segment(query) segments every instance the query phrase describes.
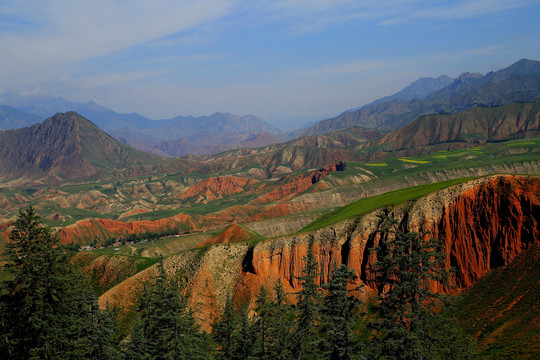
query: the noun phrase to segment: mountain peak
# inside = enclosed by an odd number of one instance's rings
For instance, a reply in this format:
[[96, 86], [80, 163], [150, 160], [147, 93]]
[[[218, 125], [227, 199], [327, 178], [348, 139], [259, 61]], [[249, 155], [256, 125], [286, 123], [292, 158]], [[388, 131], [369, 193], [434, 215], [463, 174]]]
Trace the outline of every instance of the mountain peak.
[[73, 131], [82, 131], [86, 132], [86, 135], [102, 136], [106, 136], [110, 138], [110, 136], [102, 131], [97, 126], [87, 119], [72, 110], [64, 113], [57, 113], [53, 116], [47, 119], [41, 124], [43, 128], [54, 130], [58, 134], [64, 134]]
[[540, 73], [540, 62], [524, 58], [519, 60], [508, 67], [500, 70], [495, 73], [503, 74], [507, 77], [518, 74], [526, 75]]
[[75, 112], [58, 113], [39, 124], [26, 128], [6, 131], [0, 134], [0, 178], [7, 179], [19, 178], [28, 181], [40, 181], [44, 179], [53, 182], [64, 181], [69, 179], [86, 178], [98, 175], [104, 171], [114, 171], [128, 167], [153, 163], [162, 161], [159, 157], [128, 147], [113, 139], [91, 122]]

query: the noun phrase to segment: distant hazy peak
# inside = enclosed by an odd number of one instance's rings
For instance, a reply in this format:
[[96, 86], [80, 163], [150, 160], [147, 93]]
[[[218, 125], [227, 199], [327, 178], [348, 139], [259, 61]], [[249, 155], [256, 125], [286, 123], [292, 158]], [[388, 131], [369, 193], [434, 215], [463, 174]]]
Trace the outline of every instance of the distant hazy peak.
[[[366, 106], [374, 105], [399, 99], [404, 100], [411, 100], [416, 98], [423, 99], [432, 93], [441, 90], [453, 82], [454, 78], [445, 75], [441, 75], [437, 77], [422, 77], [414, 81], [406, 87], [394, 94], [376, 100]], [[363, 106], [348, 110], [344, 113], [360, 110]]]
[[455, 79], [455, 81], [457, 81], [465, 79], [469, 79], [480, 78], [484, 76], [481, 73], [477, 72], [473, 73], [469, 72], [464, 72]]

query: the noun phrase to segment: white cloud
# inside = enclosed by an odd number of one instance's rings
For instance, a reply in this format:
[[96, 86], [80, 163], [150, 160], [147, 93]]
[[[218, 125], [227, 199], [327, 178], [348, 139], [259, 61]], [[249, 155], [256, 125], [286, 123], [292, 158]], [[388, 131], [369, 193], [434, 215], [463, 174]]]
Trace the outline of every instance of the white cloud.
[[34, 24], [26, 26], [34, 31], [4, 32], [0, 31], [0, 46], [3, 50], [2, 59], [4, 65], [0, 68], [0, 78], [13, 78], [35, 70], [39, 72], [53, 65], [68, 64], [92, 57], [102, 56], [117, 50], [154, 40], [199, 26], [227, 15], [234, 3], [228, 0], [170, 0], [138, 1], [104, 0], [82, 1], [61, 0], [37, 1], [5, 1], [0, 4], [0, 13], [10, 17], [14, 23]]

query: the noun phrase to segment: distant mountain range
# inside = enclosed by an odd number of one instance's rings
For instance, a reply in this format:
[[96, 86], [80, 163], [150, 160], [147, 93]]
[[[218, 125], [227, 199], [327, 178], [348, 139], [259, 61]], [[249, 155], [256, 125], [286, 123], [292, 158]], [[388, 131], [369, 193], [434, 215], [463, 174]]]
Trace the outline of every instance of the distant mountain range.
[[540, 62], [523, 59], [506, 68], [484, 75], [477, 73], [465, 73], [454, 79], [445, 75], [434, 78], [420, 78], [395, 94], [377, 100], [367, 105], [347, 111], [336, 117], [318, 122], [307, 128], [284, 134], [256, 116], [250, 115], [239, 116], [234, 114], [217, 112], [209, 116], [179, 116], [172, 119], [153, 120], [136, 113], [124, 114], [117, 113], [94, 102], [83, 103], [73, 102], [57, 97], [20, 97], [3, 94], [3, 101], [11, 105], [0, 105], [0, 129], [13, 129], [32, 125], [58, 112], [75, 111], [91, 121], [114, 138], [125, 144], [141, 150], [163, 156], [204, 155], [234, 149], [266, 146], [285, 140], [322, 134], [357, 126], [381, 130], [391, 130], [400, 128], [421, 116], [443, 113], [456, 113], [478, 106], [495, 106], [518, 102], [528, 102], [540, 100]]
[[[477, 73], [465, 73], [455, 79], [446, 86], [429, 94], [429, 89], [434, 89], [438, 86], [443, 86], [449, 79], [445, 77], [418, 82], [387, 98], [383, 98], [356, 110], [343, 113], [337, 117], [321, 121], [310, 127], [299, 132], [295, 136], [307, 136], [325, 133], [354, 126], [361, 126], [384, 130], [398, 129], [420, 116], [441, 113], [454, 113], [465, 110], [478, 105], [491, 106], [507, 104], [513, 102], [526, 102], [540, 100], [540, 62], [526, 59], [522, 59], [507, 68], [484, 75]], [[419, 93], [418, 97], [411, 98], [415, 92]], [[431, 84], [430, 86], [418, 86], [424, 83]]]
[[477, 107], [455, 114], [440, 114], [419, 117], [403, 128], [386, 133], [366, 128], [355, 127], [326, 134], [300, 138], [289, 141], [251, 149], [236, 149], [212, 155], [168, 159], [144, 152], [117, 141], [86, 119], [74, 112], [59, 113], [40, 124], [20, 129], [0, 131], [0, 182], [7, 183], [11, 186], [48, 184], [120, 178], [126, 177], [180, 172], [186, 174], [230, 173], [257, 179], [273, 178], [296, 171], [323, 166], [341, 161], [369, 161], [387, 156], [414, 156], [436, 151], [433, 145], [445, 150], [523, 138], [540, 137], [540, 102], [528, 103], [515, 103], [494, 107]]
[[[373, 105], [399, 99], [404, 100], [423, 99], [433, 92], [440, 90], [451, 84], [455, 79], [446, 75], [442, 75], [436, 78], [430, 77], [422, 77], [412, 83], [400, 91], [392, 95], [381, 98], [374, 101], [366, 106]], [[353, 112], [359, 110], [365, 106], [360, 106], [349, 110], [343, 113]]]
[[15, 108], [7, 105], [0, 105], [0, 130], [7, 130], [20, 128], [27, 127], [40, 122], [44, 120], [40, 116], [29, 113]]
[[[92, 101], [87, 103], [72, 102], [60, 97], [19, 97], [9, 94], [4, 96], [4, 102], [9, 102], [15, 106], [0, 106], [0, 129], [7, 130], [30, 126], [58, 113], [74, 111], [88, 119], [119, 141], [145, 151], [164, 156], [181, 156], [187, 153], [196, 154], [206, 154], [236, 148], [242, 143], [246, 146], [262, 146], [279, 141], [272, 136], [278, 135], [281, 131], [267, 123], [262, 119], [252, 115], [239, 116], [234, 114], [217, 112], [209, 116], [194, 117], [190, 116], [179, 116], [172, 119], [153, 120], [136, 113], [124, 114], [115, 112]], [[186, 146], [173, 146], [177, 143], [184, 143]], [[257, 135], [261, 134], [270, 134], [262, 137]]]

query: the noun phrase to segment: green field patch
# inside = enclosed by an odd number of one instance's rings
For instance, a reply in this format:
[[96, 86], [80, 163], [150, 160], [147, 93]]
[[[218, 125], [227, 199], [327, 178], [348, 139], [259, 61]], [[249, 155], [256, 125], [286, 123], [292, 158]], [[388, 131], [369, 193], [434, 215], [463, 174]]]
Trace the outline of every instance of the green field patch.
[[428, 194], [453, 185], [462, 183], [473, 179], [472, 177], [449, 180], [441, 182], [415, 186], [398, 190], [392, 191], [379, 195], [358, 200], [350, 204], [335, 210], [321, 217], [305, 227], [300, 232], [310, 231], [324, 227], [355, 216], [360, 216], [377, 209], [402, 203]]
[[449, 156], [445, 154], [436, 154], [431, 156], [433, 157], [431, 158], [438, 159], [445, 159]]
[[535, 142], [531, 141], [524, 141], [522, 142], [517, 142], [505, 144], [507, 145], [505, 146], [512, 147], [531, 146], [535, 146], [537, 145]]
[[404, 157], [405, 158], [399, 158], [398, 160], [403, 162], [417, 164], [426, 164], [430, 162], [426, 160], [416, 160]]
[[370, 164], [365, 164], [366, 166], [379, 167], [384, 167], [389, 165], [386, 163], [372, 163]]
[[478, 146], [471, 149], [471, 151], [475, 154], [484, 154], [484, 151], [482, 146]]
[[460, 157], [465, 156], [470, 154], [470, 149], [458, 149], [460, 150], [455, 150], [448, 153], [448, 157]]

